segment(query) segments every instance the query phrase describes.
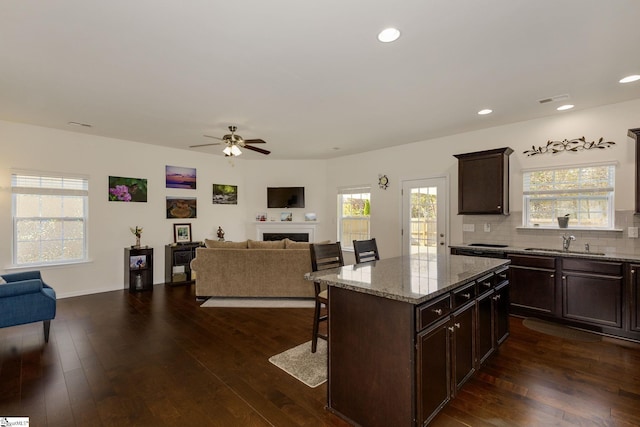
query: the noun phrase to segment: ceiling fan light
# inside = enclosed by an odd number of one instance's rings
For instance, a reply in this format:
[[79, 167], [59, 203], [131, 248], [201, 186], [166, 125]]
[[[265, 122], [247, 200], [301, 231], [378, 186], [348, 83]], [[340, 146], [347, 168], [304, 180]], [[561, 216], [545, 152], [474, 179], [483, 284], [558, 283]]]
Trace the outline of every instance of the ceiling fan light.
[[242, 154], [242, 152], [238, 147], [237, 145], [232, 145], [231, 150], [231, 154], [234, 156], [238, 156]]
[[230, 147], [228, 146], [223, 149], [223, 153], [228, 156], [231, 156], [232, 151]]

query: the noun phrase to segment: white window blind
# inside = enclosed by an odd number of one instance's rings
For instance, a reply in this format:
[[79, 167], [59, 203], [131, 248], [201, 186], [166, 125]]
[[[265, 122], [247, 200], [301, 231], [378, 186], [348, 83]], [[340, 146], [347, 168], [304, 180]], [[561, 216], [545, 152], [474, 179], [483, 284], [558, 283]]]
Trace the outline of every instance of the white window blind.
[[87, 234], [86, 230], [88, 213], [88, 179], [83, 177], [72, 177], [43, 173], [13, 173], [11, 178], [12, 194], [13, 240], [13, 265], [42, 265], [87, 260]]
[[614, 225], [615, 164], [599, 164], [564, 168], [531, 170], [523, 172], [523, 222], [525, 226], [557, 227], [557, 217], [569, 215], [570, 221], [570, 226], [577, 226], [583, 228], [596, 228], [611, 229]]

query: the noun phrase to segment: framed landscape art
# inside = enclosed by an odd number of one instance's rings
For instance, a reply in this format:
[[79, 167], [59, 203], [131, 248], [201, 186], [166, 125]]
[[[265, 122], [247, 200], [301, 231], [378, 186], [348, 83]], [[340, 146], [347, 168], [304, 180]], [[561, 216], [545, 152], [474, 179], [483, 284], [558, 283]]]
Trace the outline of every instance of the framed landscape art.
[[197, 201], [195, 197], [191, 198], [180, 197], [176, 197], [166, 196], [166, 218], [170, 219], [175, 218], [197, 218]]
[[237, 204], [238, 189], [237, 186], [233, 185], [213, 184], [213, 193], [212, 200], [213, 204]]
[[166, 188], [192, 189], [196, 189], [196, 169], [183, 167], [172, 166], [166, 165]]

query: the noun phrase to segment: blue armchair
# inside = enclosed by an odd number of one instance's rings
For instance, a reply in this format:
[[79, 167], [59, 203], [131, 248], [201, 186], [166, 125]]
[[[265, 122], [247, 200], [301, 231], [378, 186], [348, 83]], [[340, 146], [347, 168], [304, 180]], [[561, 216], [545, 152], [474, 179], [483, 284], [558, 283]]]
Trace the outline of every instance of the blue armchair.
[[6, 274], [0, 275], [7, 284], [0, 284], [0, 327], [6, 327], [35, 322], [43, 321], [45, 342], [49, 341], [50, 321], [56, 316], [56, 295], [54, 290], [42, 281], [40, 271], [28, 271], [24, 272]]

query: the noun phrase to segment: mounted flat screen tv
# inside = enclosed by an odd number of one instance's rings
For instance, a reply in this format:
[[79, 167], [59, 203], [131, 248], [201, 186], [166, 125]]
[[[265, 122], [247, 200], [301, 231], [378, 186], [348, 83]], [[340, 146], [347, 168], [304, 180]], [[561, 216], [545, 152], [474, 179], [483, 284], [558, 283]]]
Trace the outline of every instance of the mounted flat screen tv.
[[305, 208], [305, 196], [304, 187], [268, 187], [267, 190], [268, 208]]

